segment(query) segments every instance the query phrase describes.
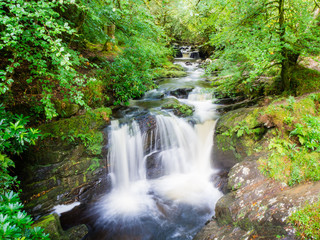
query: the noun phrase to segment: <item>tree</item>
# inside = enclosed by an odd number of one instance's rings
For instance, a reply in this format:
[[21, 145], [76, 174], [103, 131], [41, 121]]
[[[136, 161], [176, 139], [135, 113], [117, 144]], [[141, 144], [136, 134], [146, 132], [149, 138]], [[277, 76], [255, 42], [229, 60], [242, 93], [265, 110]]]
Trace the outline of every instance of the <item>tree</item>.
[[320, 51], [320, 34], [314, 14], [316, 7], [314, 0], [245, 0], [247, 1], [233, 0], [229, 2], [218, 0], [215, 9], [221, 9], [215, 28], [216, 32], [211, 35], [211, 44], [218, 48], [215, 55], [219, 60], [215, 62], [215, 70], [218, 64], [223, 67], [222, 75], [226, 75], [231, 76], [231, 81], [234, 88], [239, 84], [246, 84], [247, 88], [253, 90], [253, 82], [260, 76], [266, 73], [266, 71], [271, 69], [275, 70], [279, 69], [281, 79], [279, 88], [286, 91], [290, 89], [290, 70], [292, 66], [296, 64], [299, 55], [310, 54], [314, 54]]

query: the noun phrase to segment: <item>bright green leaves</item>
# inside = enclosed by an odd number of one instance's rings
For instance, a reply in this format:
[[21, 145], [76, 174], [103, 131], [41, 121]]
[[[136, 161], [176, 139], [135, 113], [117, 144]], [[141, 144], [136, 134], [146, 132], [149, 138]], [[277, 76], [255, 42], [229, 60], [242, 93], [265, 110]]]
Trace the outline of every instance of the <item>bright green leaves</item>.
[[[79, 105], [85, 105], [81, 98], [80, 89], [83, 85], [83, 81], [77, 81], [74, 79], [85, 78], [75, 70], [83, 63], [84, 59], [80, 58], [78, 53], [70, 49], [62, 39], [75, 33], [75, 30], [71, 29], [68, 23], [62, 21], [60, 16], [57, 11], [59, 10], [63, 11], [63, 4], [71, 4], [71, 1], [48, 1], [44, 0], [36, 1], [10, 0], [1, 2], [0, 9], [0, 25], [1, 29], [0, 36], [0, 50], [2, 57], [8, 61], [6, 67], [0, 71], [0, 94], [4, 94], [11, 89], [13, 84], [17, 85], [21, 84], [25, 81], [41, 91], [42, 93], [42, 98], [41, 102], [46, 110], [46, 116], [50, 119], [57, 115], [52, 102], [52, 89], [59, 87], [66, 93], [63, 97]], [[21, 79], [21, 68], [25, 73], [25, 77]], [[72, 98], [73, 95], [79, 96], [76, 99]]]
[[[215, 31], [212, 31], [210, 43], [217, 48], [213, 57], [218, 59], [221, 66], [221, 71], [217, 72], [220, 76], [228, 76], [225, 81], [225, 86], [231, 88], [231, 92], [236, 92], [240, 87], [249, 97], [251, 92], [259, 91], [264, 83], [258, 79], [278, 75], [282, 72], [281, 77], [282, 83], [279, 84], [279, 90], [283, 87], [290, 86], [283, 83], [290, 83], [288, 76], [289, 68], [296, 63], [297, 56], [300, 54], [319, 52], [319, 48], [320, 36], [318, 27], [315, 21], [314, 2], [310, 0], [306, 1], [302, 0], [292, 1], [284, 0], [274, 0], [259, 1], [253, 0], [241, 1], [233, 0], [226, 3], [223, 1], [216, 1], [212, 11], [214, 15], [220, 12], [216, 19], [215, 26]], [[284, 10], [279, 12], [280, 8]]]
[[34, 145], [36, 139], [41, 135], [37, 129], [29, 128], [24, 127], [28, 122], [28, 118], [21, 115], [14, 115], [5, 111], [3, 106], [0, 104], [0, 152], [6, 152], [15, 154], [19, 154], [25, 150], [28, 145]]

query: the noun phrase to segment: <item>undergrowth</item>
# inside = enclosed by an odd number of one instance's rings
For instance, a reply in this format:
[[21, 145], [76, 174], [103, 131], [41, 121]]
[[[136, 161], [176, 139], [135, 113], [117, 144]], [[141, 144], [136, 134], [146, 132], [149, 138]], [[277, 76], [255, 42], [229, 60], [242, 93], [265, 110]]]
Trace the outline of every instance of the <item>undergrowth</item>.
[[320, 118], [318, 110], [319, 98], [319, 94], [312, 94], [307, 97], [297, 101], [292, 97], [280, 102], [276, 102], [268, 107], [265, 112], [269, 120], [273, 123], [277, 130], [275, 135], [270, 141], [268, 149], [270, 150], [269, 158], [260, 158], [260, 167], [263, 173], [273, 178], [287, 183], [293, 185], [307, 181], [320, 181]]
[[289, 218], [289, 222], [291, 222], [294, 226], [296, 230], [296, 235], [301, 239], [320, 239], [320, 201], [317, 202], [312, 204], [307, 204], [302, 208], [292, 214]]

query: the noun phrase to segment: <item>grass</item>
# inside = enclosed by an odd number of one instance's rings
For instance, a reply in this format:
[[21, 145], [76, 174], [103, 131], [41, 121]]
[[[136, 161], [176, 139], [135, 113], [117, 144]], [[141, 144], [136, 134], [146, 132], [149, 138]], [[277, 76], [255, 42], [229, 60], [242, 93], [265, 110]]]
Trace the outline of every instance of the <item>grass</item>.
[[295, 212], [289, 217], [289, 221], [293, 224], [296, 230], [296, 234], [299, 238], [300, 239], [320, 239], [320, 201], [317, 202], [312, 204], [308, 204], [299, 210]]

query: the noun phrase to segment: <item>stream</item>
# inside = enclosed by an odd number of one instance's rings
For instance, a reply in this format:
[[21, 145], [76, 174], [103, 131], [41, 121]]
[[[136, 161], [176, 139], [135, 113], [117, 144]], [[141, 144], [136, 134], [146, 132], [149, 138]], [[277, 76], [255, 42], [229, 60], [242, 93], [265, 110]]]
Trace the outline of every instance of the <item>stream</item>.
[[[186, 62], [182, 60], [175, 63], [182, 65], [188, 73], [186, 77], [166, 79], [159, 81], [159, 88], [146, 93], [142, 99], [131, 101], [129, 107], [113, 120], [107, 130], [108, 134], [108, 143], [106, 147], [108, 154], [108, 170], [111, 181], [111, 190], [91, 207], [90, 212], [94, 216], [87, 239], [104, 240], [136, 239], [143, 240], [186, 240], [192, 238], [214, 214], [215, 205], [222, 194], [214, 185], [213, 179], [219, 171], [212, 167], [214, 159], [212, 151], [215, 124], [218, 117], [211, 93], [206, 90], [209, 85], [203, 75], [203, 70], [194, 62]], [[194, 112], [192, 116], [184, 118], [175, 116], [171, 111], [160, 107], [171, 102], [186, 104], [194, 107]], [[183, 96], [175, 97], [177, 89], [189, 89]]]

